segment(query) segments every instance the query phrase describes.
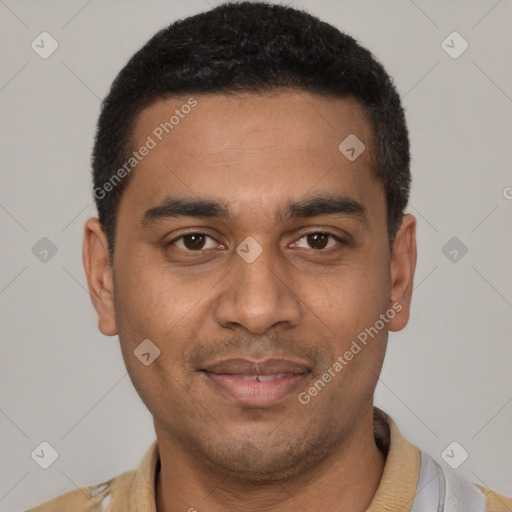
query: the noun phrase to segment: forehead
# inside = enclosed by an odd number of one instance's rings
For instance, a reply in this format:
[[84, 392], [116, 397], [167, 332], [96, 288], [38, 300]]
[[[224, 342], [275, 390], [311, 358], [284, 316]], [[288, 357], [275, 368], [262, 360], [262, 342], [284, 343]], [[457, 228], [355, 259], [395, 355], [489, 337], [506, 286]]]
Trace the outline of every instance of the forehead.
[[[298, 91], [278, 91], [266, 95], [245, 93], [236, 95], [218, 94], [172, 97], [154, 102], [139, 115], [133, 130], [133, 149], [137, 151], [144, 146], [151, 147], [137, 165], [120, 203], [131, 201], [134, 208], [160, 203], [163, 198], [175, 195], [216, 198], [230, 205], [235, 213], [242, 208], [260, 212], [269, 210], [271, 203], [277, 204], [285, 197], [298, 199], [308, 193], [336, 192], [345, 193], [362, 202], [379, 193], [381, 188], [374, 178], [371, 126], [360, 104], [352, 98], [334, 98]], [[346, 139], [350, 142], [361, 141], [365, 148], [355, 160], [350, 160], [339, 148]]]
[[[135, 143], [142, 142], [150, 134], [159, 145], [179, 145], [182, 151], [193, 148], [196, 155], [217, 153], [226, 150], [244, 152], [261, 149], [277, 152], [292, 148], [300, 152], [329, 147], [330, 151], [337, 150], [342, 135], [357, 134], [359, 139], [365, 140], [367, 148], [371, 147], [371, 125], [360, 103], [352, 98], [336, 98], [299, 91], [287, 90], [278, 90], [265, 94], [255, 94], [251, 93], [194, 95], [175, 97], [157, 100], [139, 114], [133, 130]], [[364, 160], [370, 156], [367, 151]]]

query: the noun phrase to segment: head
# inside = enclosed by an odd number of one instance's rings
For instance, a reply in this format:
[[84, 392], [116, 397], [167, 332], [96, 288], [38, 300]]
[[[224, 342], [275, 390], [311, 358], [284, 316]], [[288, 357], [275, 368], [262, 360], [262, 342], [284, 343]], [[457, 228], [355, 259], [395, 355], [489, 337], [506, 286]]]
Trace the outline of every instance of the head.
[[[295, 471], [325, 457], [351, 433], [370, 408], [385, 352], [388, 330], [400, 330], [407, 324], [416, 256], [414, 217], [405, 213], [410, 184], [408, 132], [398, 94], [382, 65], [350, 36], [304, 12], [277, 5], [245, 2], [227, 4], [175, 23], [157, 33], [121, 70], [102, 106], [93, 154], [94, 194], [100, 219], [89, 219], [85, 226], [84, 265], [102, 333], [119, 336], [123, 355], [132, 382], [155, 419], [156, 433], [219, 467], [260, 480]], [[297, 365], [292, 390], [269, 404], [239, 401], [209, 377], [218, 362], [241, 357], [256, 362], [282, 358]], [[137, 350], [150, 353], [148, 366], [136, 357]]]

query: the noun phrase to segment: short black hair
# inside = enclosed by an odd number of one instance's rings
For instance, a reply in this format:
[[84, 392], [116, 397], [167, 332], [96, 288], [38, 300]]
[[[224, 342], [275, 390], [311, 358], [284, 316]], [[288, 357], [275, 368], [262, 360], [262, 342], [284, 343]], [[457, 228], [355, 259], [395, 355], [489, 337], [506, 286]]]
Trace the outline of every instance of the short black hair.
[[241, 92], [265, 93], [281, 88], [310, 92], [333, 98], [353, 97], [360, 103], [372, 125], [374, 172], [383, 185], [386, 199], [388, 236], [391, 250], [407, 204], [410, 190], [410, 162], [408, 133], [403, 109], [392, 79], [373, 55], [353, 38], [305, 11], [270, 3], [245, 1], [224, 3], [206, 12], [176, 21], [153, 36], [128, 62], [115, 79], [101, 109], [92, 157], [94, 195], [100, 221], [106, 233], [112, 264], [119, 200], [132, 174], [108, 187], [108, 195], [104, 186], [129, 159], [133, 151], [133, 131], [139, 113], [157, 100], [185, 94], [215, 93], [234, 94]]

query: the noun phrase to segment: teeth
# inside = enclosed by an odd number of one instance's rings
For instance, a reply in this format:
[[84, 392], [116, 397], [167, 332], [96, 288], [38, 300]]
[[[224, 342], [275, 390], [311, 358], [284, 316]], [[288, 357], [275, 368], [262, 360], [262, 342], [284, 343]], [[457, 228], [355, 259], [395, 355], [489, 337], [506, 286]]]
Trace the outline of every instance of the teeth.
[[265, 382], [275, 380], [284, 376], [284, 374], [280, 373], [281, 374], [267, 375], [259, 375], [257, 378], [257, 380], [261, 382]]
[[254, 381], [265, 382], [275, 380], [281, 378], [286, 374], [282, 373], [278, 373], [280, 374], [266, 375], [236, 375], [237, 379], [245, 381]]

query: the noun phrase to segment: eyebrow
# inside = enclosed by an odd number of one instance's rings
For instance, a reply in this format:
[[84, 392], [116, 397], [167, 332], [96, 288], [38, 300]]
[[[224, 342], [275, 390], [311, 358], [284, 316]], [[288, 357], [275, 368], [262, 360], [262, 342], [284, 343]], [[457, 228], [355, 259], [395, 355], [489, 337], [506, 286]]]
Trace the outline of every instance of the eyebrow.
[[157, 222], [164, 219], [169, 218], [189, 217], [196, 218], [217, 218], [227, 220], [230, 216], [230, 211], [228, 205], [220, 201], [205, 199], [173, 198], [167, 196], [159, 205], [152, 207], [145, 212], [141, 219], [141, 224], [143, 228], [147, 229]]
[[306, 218], [327, 215], [335, 215], [347, 218], [352, 218], [362, 223], [367, 223], [367, 215], [366, 208], [359, 202], [354, 199], [347, 196], [338, 194], [338, 195], [319, 196], [309, 197], [296, 202], [288, 201], [283, 210], [279, 213], [278, 217], [280, 221], [286, 221], [295, 218]]
[[[328, 215], [334, 215], [345, 218], [351, 218], [363, 224], [367, 224], [367, 212], [365, 206], [354, 199], [342, 194], [336, 195], [324, 195], [305, 198], [298, 201], [287, 201], [283, 207], [277, 210], [276, 215], [277, 222], [283, 222], [297, 218], [307, 218]], [[178, 198], [166, 197], [161, 203], [148, 209], [141, 218], [141, 224], [144, 229], [148, 229], [158, 222], [170, 218], [188, 217], [193, 218], [214, 218], [222, 220], [229, 220], [232, 216], [229, 206], [224, 202], [212, 199]]]

